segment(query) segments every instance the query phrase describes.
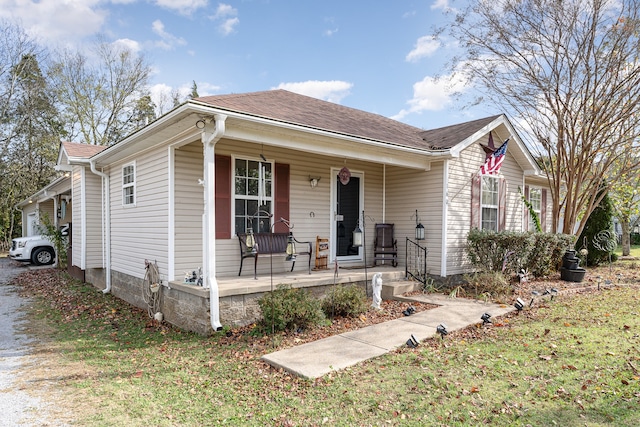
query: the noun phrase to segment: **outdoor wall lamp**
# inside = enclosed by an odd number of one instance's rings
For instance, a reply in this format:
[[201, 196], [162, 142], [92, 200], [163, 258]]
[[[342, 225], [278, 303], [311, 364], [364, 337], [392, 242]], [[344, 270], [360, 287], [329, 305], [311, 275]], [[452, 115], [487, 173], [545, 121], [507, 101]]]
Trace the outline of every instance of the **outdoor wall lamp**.
[[206, 123], [204, 119], [199, 119], [196, 123], [196, 128], [199, 129], [204, 129]]
[[441, 335], [441, 338], [444, 339], [444, 336], [448, 334], [447, 328], [445, 324], [443, 323], [442, 323], [438, 325], [436, 329], [436, 332]]
[[315, 177], [309, 176], [309, 179], [310, 187], [313, 188], [317, 187], [318, 184], [321, 178], [322, 177]]
[[425, 229], [423, 225], [419, 222], [418, 211], [416, 208], [415, 217], [416, 221], [415, 234], [415, 239], [418, 240], [424, 240], [425, 238]]

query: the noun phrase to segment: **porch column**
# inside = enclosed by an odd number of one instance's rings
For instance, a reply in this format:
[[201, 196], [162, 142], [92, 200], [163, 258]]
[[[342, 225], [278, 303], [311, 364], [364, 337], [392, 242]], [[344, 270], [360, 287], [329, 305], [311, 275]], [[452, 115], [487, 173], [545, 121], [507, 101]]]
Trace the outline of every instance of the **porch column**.
[[226, 115], [216, 114], [213, 120], [207, 119], [201, 135], [204, 152], [204, 202], [203, 225], [203, 266], [204, 286], [210, 288], [210, 318], [211, 326], [215, 332], [222, 328], [219, 317], [219, 295], [216, 277], [216, 228], [215, 205], [215, 144], [224, 136]]

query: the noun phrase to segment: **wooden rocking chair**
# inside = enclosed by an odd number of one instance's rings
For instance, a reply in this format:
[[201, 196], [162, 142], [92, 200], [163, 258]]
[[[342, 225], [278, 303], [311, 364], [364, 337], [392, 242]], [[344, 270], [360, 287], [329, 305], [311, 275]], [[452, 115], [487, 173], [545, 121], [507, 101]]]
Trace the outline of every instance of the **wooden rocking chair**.
[[397, 267], [397, 241], [394, 237], [394, 224], [375, 224], [374, 258], [374, 267], [378, 261], [391, 261], [393, 267]]

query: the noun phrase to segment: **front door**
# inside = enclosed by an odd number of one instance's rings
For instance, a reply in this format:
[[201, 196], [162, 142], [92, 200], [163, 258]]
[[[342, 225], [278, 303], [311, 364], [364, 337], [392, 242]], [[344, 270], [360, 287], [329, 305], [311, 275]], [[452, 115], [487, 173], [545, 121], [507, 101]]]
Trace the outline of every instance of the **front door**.
[[350, 176], [349, 179], [345, 179], [344, 173], [341, 180], [338, 170], [333, 170], [333, 194], [334, 218], [332, 230], [332, 250], [334, 257], [340, 260], [361, 260], [361, 248], [353, 246], [353, 231], [358, 226], [362, 210], [362, 185], [363, 181], [361, 173], [353, 172], [349, 172]]

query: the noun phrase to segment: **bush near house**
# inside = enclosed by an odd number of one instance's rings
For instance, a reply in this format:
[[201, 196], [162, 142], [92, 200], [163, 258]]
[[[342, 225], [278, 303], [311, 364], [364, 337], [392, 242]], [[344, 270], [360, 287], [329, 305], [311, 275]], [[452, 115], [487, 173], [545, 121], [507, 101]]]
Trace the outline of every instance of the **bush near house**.
[[332, 318], [335, 316], [355, 317], [367, 311], [368, 307], [368, 302], [365, 290], [361, 287], [354, 284], [343, 286], [333, 286], [322, 301], [322, 307], [323, 311], [327, 317]]
[[478, 271], [491, 272], [500, 272], [506, 276], [513, 276], [525, 269], [532, 277], [544, 277], [556, 271], [560, 267], [563, 255], [566, 250], [572, 247], [575, 241], [575, 236], [562, 234], [544, 233], [516, 232], [508, 231], [498, 232], [475, 229], [467, 235], [467, 246], [466, 250], [469, 261]]
[[260, 323], [262, 331], [268, 333], [289, 330], [295, 331], [324, 323], [326, 319], [321, 307], [321, 301], [315, 298], [309, 291], [299, 288], [293, 288], [289, 285], [285, 284], [280, 284], [275, 290], [266, 293], [257, 301], [262, 313], [263, 318]]

